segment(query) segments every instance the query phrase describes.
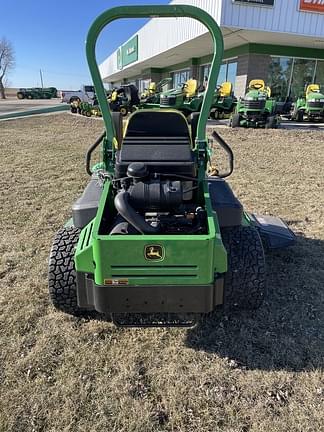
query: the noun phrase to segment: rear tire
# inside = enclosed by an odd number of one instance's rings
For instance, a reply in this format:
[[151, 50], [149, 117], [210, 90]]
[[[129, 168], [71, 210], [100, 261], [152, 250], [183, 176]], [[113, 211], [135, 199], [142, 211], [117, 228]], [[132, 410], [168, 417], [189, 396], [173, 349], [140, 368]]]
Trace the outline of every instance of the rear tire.
[[54, 239], [51, 250], [49, 260], [49, 270], [48, 274], [49, 288], [49, 292], [50, 298], [55, 308], [66, 313], [74, 315], [79, 315], [85, 310], [78, 307], [77, 301], [76, 280], [76, 274], [74, 260], [75, 249], [79, 239], [80, 231], [79, 229], [72, 227], [64, 227], [58, 231]]
[[126, 107], [121, 107], [120, 110], [120, 112], [122, 116], [126, 116], [128, 113], [128, 111]]
[[21, 100], [25, 98], [23, 97], [25, 97], [23, 93], [19, 92], [17, 94], [17, 98]]
[[299, 122], [303, 122], [304, 118], [304, 114], [302, 110], [298, 110], [296, 116], [296, 121]]
[[264, 252], [261, 239], [257, 230], [253, 227], [240, 227], [223, 228], [221, 233], [224, 246], [228, 254], [228, 270], [225, 276], [224, 283], [224, 310], [248, 309], [256, 309], [261, 306], [265, 293], [265, 263]]
[[266, 121], [265, 126], [266, 129], [272, 129], [277, 127], [277, 121], [275, 116], [269, 116]]
[[234, 113], [236, 114], [233, 114], [231, 119], [230, 124], [232, 128], [240, 127], [240, 123], [241, 119], [239, 114], [238, 113]]

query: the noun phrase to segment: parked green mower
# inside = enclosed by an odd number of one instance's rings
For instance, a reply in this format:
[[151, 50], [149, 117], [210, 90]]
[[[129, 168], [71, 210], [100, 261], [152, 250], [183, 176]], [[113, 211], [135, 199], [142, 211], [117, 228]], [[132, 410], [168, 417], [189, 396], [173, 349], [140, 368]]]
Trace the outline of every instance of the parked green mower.
[[[208, 314], [223, 303], [228, 309], [237, 307], [256, 308], [261, 304], [265, 291], [265, 266], [262, 239], [269, 248], [285, 246], [294, 243], [294, 235], [280, 219], [272, 217], [258, 217], [246, 212], [224, 179], [233, 171], [233, 153], [221, 137], [214, 131], [213, 138], [228, 153], [230, 165], [228, 172], [212, 177], [207, 176], [211, 150], [206, 134], [206, 124], [223, 55], [223, 40], [221, 31], [214, 19], [204, 11], [189, 5], [167, 5], [163, 6], [127, 6], [113, 8], [100, 15], [91, 26], [86, 43], [87, 58], [104, 120], [105, 131], [89, 148], [86, 157], [86, 169], [91, 178], [82, 195], [72, 206], [72, 218], [57, 234], [54, 240], [49, 261], [49, 291], [52, 302], [61, 311], [78, 315], [94, 310], [109, 315], [116, 324], [132, 326], [143, 325], [192, 325], [201, 314]], [[210, 85], [204, 96], [201, 112], [192, 115], [190, 127], [183, 114], [175, 110], [136, 110], [129, 118], [124, 133], [121, 113], [110, 112], [95, 56], [96, 41], [104, 26], [117, 18], [148, 17], [192, 17], [205, 25], [213, 36], [214, 52], [209, 81]], [[91, 168], [91, 155], [101, 145], [102, 162]]]
[[130, 112], [135, 110], [140, 101], [138, 94], [138, 90], [137, 87], [131, 84], [125, 84], [118, 88], [119, 89], [114, 89], [109, 100], [110, 108], [113, 112], [120, 112], [124, 117]]
[[57, 96], [57, 89], [54, 87], [50, 87], [48, 88], [20, 88], [18, 92], [17, 93], [17, 98], [20, 99], [47, 99], [56, 98]]
[[177, 88], [166, 91], [161, 93], [160, 98], [160, 108], [176, 109], [182, 112], [185, 116], [189, 116], [191, 113], [200, 111], [202, 105], [203, 97], [203, 92], [198, 92], [198, 84], [197, 80], [191, 78]]
[[216, 90], [214, 94], [214, 98], [211, 109], [210, 114], [211, 119], [221, 119], [225, 117], [225, 115], [231, 114], [235, 109], [237, 101], [234, 95], [232, 83], [228, 82], [225, 82], [218, 86], [217, 86]]
[[[189, 117], [194, 112], [199, 112], [201, 109], [204, 97], [205, 90], [200, 91], [198, 87], [197, 80], [193, 79], [190, 79], [178, 88], [167, 91], [161, 94], [160, 101], [160, 108], [170, 108], [177, 109], [183, 113], [184, 115]], [[210, 113], [210, 118], [215, 119], [224, 118], [225, 113], [226, 114], [232, 113], [236, 104], [236, 99], [234, 96], [231, 83], [226, 82], [221, 85], [216, 87], [216, 89], [213, 93], [213, 98]]]
[[312, 84], [307, 87], [305, 96], [299, 98], [294, 105], [292, 113], [292, 119], [300, 122], [304, 121], [305, 116], [308, 121], [324, 121], [324, 95], [321, 91], [320, 85], [316, 84]]
[[252, 80], [249, 84], [246, 95], [237, 102], [236, 109], [230, 120], [230, 126], [234, 128], [240, 126], [257, 128], [259, 127], [264, 128], [276, 128], [279, 124], [279, 117], [276, 111], [276, 100], [271, 97], [271, 89], [265, 86], [264, 80]]
[[160, 97], [164, 87], [169, 84], [172, 80], [172, 79], [173, 78], [170, 77], [162, 79], [159, 83], [158, 81], [157, 85], [155, 82], [151, 82], [148, 88], [144, 90], [144, 91], [141, 95], [140, 101], [138, 107], [141, 108], [147, 109], [152, 108], [159, 108], [160, 106]]

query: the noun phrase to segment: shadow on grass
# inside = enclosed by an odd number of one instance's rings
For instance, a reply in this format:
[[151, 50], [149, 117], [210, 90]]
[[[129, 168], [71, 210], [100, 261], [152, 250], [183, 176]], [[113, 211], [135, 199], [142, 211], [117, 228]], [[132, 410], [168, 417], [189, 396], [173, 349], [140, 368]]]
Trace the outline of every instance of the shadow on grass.
[[188, 331], [186, 343], [191, 348], [217, 354], [222, 357], [234, 360], [231, 364], [248, 369], [271, 370], [283, 370], [300, 371], [324, 367], [324, 241], [316, 240], [298, 236], [296, 245], [289, 249], [266, 253], [267, 271], [267, 285], [268, 289], [266, 301], [259, 310], [250, 312], [236, 312], [232, 315], [222, 315], [220, 319], [216, 314], [204, 319], [194, 328]]

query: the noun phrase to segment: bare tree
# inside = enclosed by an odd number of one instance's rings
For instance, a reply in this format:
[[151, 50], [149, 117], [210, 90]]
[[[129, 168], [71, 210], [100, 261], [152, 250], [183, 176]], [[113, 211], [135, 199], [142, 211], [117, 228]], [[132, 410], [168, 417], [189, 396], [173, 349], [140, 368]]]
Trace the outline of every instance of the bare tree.
[[14, 67], [15, 63], [15, 59], [13, 47], [10, 41], [3, 37], [0, 41], [0, 99], [6, 99], [4, 86], [6, 74]]

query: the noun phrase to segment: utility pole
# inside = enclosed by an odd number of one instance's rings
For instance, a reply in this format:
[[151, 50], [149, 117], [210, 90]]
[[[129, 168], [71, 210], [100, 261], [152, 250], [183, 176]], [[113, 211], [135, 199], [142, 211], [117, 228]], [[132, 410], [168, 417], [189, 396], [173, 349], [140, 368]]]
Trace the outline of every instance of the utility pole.
[[40, 75], [42, 90], [44, 88], [43, 81], [42, 71], [40, 68]]

